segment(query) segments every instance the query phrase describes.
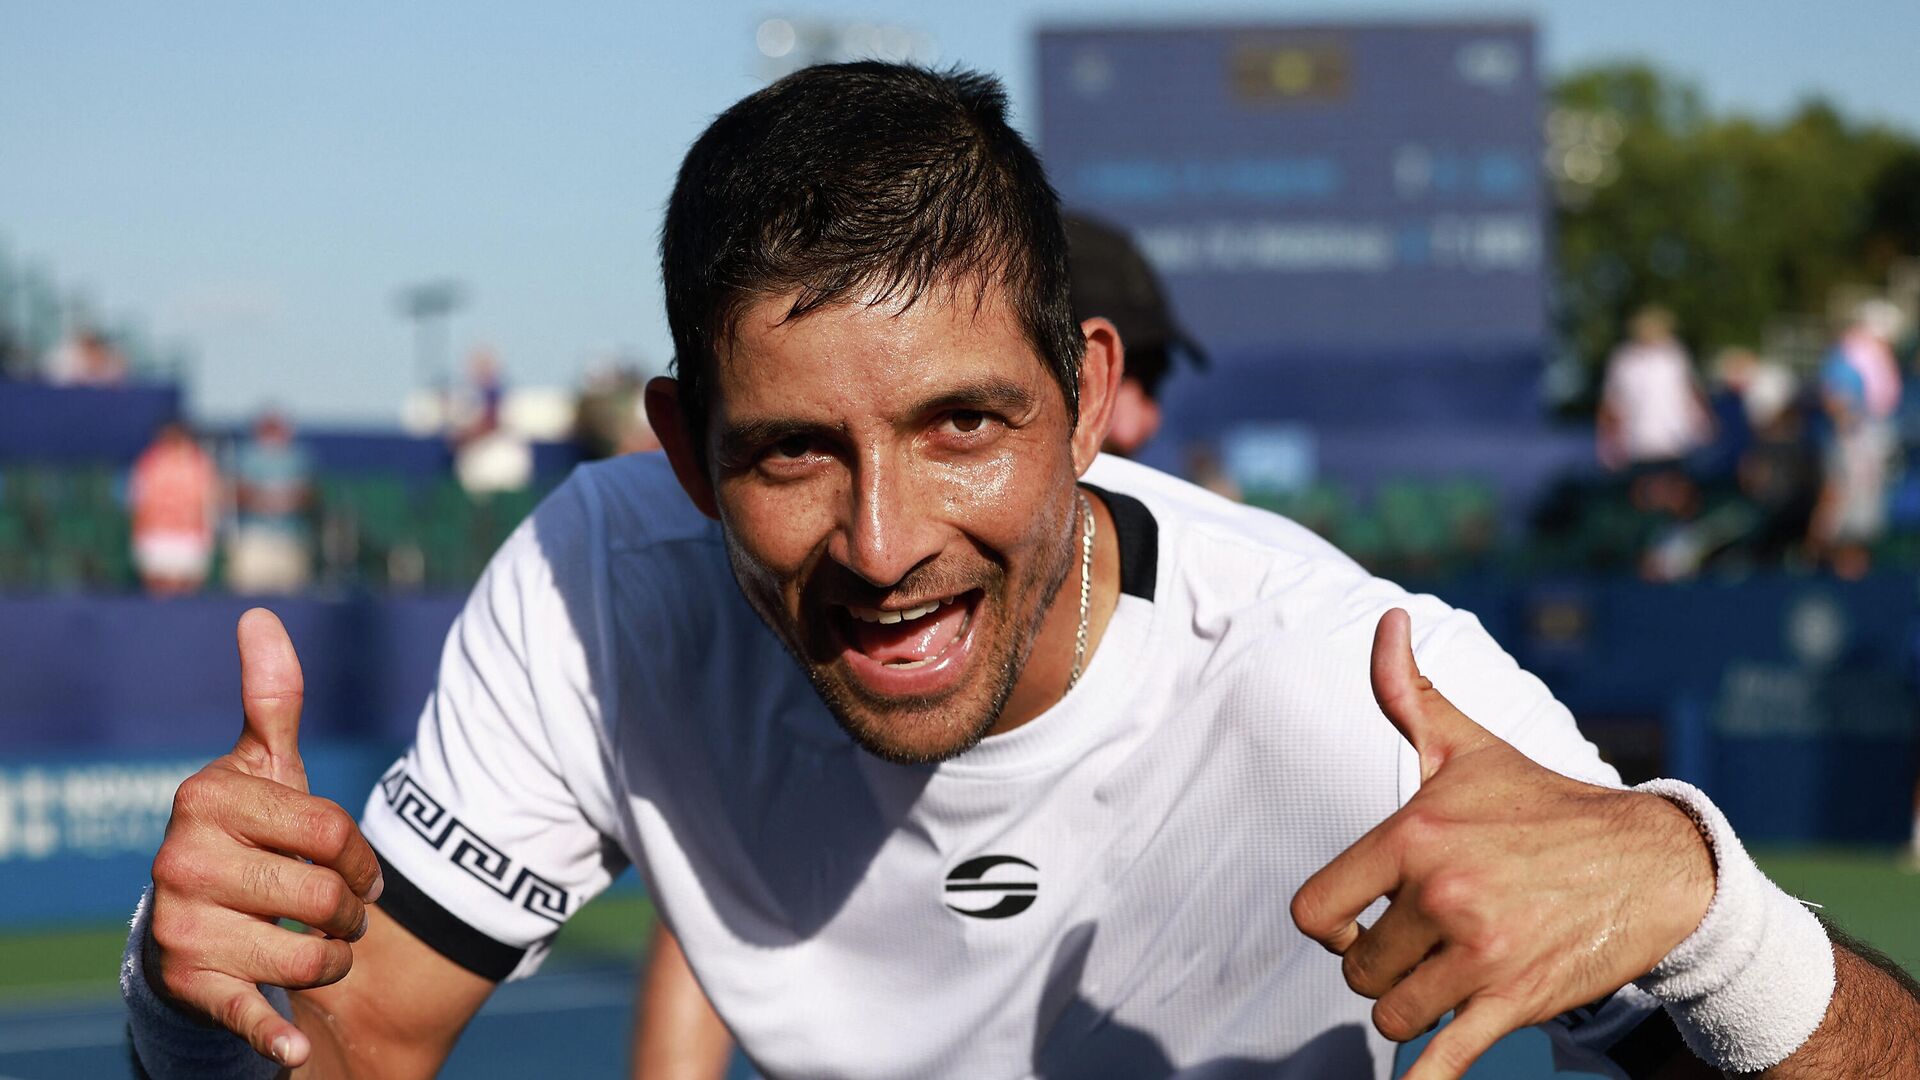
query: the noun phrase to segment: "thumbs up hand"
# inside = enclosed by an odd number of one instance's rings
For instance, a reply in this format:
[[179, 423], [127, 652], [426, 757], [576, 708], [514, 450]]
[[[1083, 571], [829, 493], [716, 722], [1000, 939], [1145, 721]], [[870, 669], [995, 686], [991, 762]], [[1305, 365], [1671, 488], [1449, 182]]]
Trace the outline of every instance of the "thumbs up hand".
[[[1695, 824], [1680, 809], [1659, 796], [1584, 784], [1543, 768], [1460, 712], [1420, 672], [1413, 657], [1409, 616], [1397, 608], [1382, 617], [1373, 644], [1371, 682], [1381, 712], [1419, 753], [1422, 787], [1409, 802], [1311, 877], [1293, 898], [1291, 912], [1298, 929], [1342, 957], [1343, 974], [1353, 990], [1376, 1001], [1372, 1022], [1389, 1040], [1408, 1041], [1428, 1031], [1450, 1010], [1457, 1016], [1427, 1046], [1405, 1080], [1453, 1080], [1501, 1036], [1595, 1001], [1648, 972], [1697, 927], [1715, 893], [1712, 860]], [[1362, 911], [1383, 895], [1390, 905], [1370, 928], [1357, 922]]]
[[[377, 899], [382, 887], [378, 862], [349, 814], [335, 803], [310, 795], [297, 741], [304, 680], [291, 642], [279, 619], [263, 609], [253, 609], [238, 622], [244, 726], [233, 751], [209, 764], [179, 787], [163, 843], [153, 865], [151, 928], [143, 966], [155, 992], [185, 1012], [211, 1019], [246, 1039], [256, 1051], [289, 1068], [302, 1065], [312, 1050], [306, 1035], [272, 1009], [255, 984], [307, 988], [337, 982], [353, 964], [350, 944], [367, 931], [367, 904]], [[291, 918], [315, 929], [305, 935], [279, 927], [278, 919]]]

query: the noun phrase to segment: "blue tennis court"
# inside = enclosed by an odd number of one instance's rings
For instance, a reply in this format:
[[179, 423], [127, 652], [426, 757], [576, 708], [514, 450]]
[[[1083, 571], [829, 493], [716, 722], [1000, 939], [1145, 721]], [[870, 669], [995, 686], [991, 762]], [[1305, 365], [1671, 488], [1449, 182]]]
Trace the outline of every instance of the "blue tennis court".
[[[626, 965], [599, 965], [544, 973], [502, 987], [470, 1026], [442, 1075], [477, 1080], [517, 1080], [528, 1076], [625, 1077], [635, 978]], [[39, 1005], [18, 1002], [0, 1010], [0, 1080], [67, 1080], [129, 1076], [123, 1016], [117, 1000], [95, 1000], [81, 1004]], [[1544, 1038], [1527, 1031], [1506, 1041], [1469, 1074], [1477, 1080], [1528, 1080], [1549, 1075], [1577, 1078], [1589, 1073], [1553, 1073]], [[743, 1061], [736, 1061], [728, 1080], [752, 1080], [757, 1074]], [[1403, 1052], [1399, 1066], [1403, 1069], [1412, 1059]]]
[[[627, 1075], [627, 1046], [635, 979], [627, 966], [597, 966], [546, 973], [501, 988], [466, 1032], [442, 1075], [488, 1080], [537, 1076], [613, 1077]], [[67, 1080], [129, 1076], [123, 1015], [117, 1000], [92, 1000], [81, 1004], [37, 1005], [20, 1002], [0, 1011], [0, 1080]], [[736, 1080], [754, 1076], [743, 1064], [734, 1070]]]

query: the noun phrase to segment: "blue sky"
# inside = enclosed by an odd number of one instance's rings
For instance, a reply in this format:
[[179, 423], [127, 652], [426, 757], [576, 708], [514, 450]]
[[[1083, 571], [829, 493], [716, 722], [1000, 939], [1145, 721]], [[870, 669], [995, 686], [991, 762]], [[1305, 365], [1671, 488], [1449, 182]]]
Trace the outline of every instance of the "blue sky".
[[669, 356], [653, 249], [662, 206], [683, 149], [714, 114], [761, 83], [753, 31], [766, 17], [870, 19], [928, 33], [941, 60], [992, 70], [1006, 78], [1024, 128], [1033, 116], [1032, 31], [1041, 24], [1234, 22], [1407, 16], [1528, 15], [1537, 20], [1549, 72], [1606, 58], [1644, 57], [1700, 83], [1713, 106], [1775, 116], [1814, 92], [1857, 114], [1920, 131], [1920, 5], [1910, 0], [1851, 0], [1843, 4], [1614, 0], [1610, 3], [1231, 3], [974, 0], [959, 5], [892, 2], [451, 4], [32, 3], [6, 0], [0, 43], [0, 243], [15, 256], [44, 260], [108, 311], [137, 313], [157, 335], [187, 339], [200, 357], [190, 401], [201, 418], [233, 418], [273, 399], [308, 421], [390, 424], [412, 376], [410, 332], [393, 307], [398, 286], [447, 275], [466, 282], [472, 301], [452, 322], [454, 346], [495, 345], [516, 383], [571, 383], [591, 358], [624, 347], [659, 368]]

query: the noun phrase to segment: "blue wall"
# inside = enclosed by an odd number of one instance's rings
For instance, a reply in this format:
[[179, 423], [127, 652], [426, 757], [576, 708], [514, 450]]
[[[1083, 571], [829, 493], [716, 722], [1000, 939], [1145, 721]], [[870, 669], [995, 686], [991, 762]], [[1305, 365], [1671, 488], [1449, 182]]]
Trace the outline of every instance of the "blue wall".
[[130, 463], [151, 440], [157, 428], [180, 415], [181, 393], [177, 385], [136, 385], [112, 388], [68, 388], [0, 379], [0, 462], [12, 460]]
[[[223, 595], [159, 601], [136, 596], [0, 598], [0, 755], [91, 749], [224, 752], [238, 732], [238, 667], [234, 628], [240, 614], [257, 602]], [[442, 640], [461, 602], [456, 596], [280, 600], [273, 603], [302, 657], [308, 702], [302, 733], [324, 739], [406, 739], [434, 677]]]
[[[1920, 592], [1904, 577], [1849, 584], [1777, 575], [1728, 585], [1652, 586], [1630, 581], [1456, 583], [1440, 591], [1448, 600], [1476, 612], [1498, 640], [1553, 687], [1602, 746], [1647, 754], [1647, 768], [1704, 785], [1749, 841], [1899, 842], [1910, 820], [1915, 707], [1910, 675], [1920, 617]], [[250, 602], [226, 596], [155, 602], [138, 597], [0, 598], [0, 899], [0, 925], [123, 915], [145, 880], [178, 780], [231, 747], [239, 725], [234, 623]], [[301, 653], [308, 683], [303, 735], [316, 791], [357, 811], [378, 772], [409, 739], [460, 598], [448, 596], [357, 597], [275, 602]]]

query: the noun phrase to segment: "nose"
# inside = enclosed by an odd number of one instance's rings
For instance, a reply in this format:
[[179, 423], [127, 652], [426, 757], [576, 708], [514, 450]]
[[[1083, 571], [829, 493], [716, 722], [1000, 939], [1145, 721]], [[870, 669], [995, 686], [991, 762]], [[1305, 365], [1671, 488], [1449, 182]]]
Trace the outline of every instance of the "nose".
[[941, 528], [929, 501], [930, 494], [902, 464], [875, 455], [860, 463], [844, 519], [829, 548], [829, 555], [873, 586], [884, 588], [898, 584], [914, 567], [937, 556], [941, 548]]

